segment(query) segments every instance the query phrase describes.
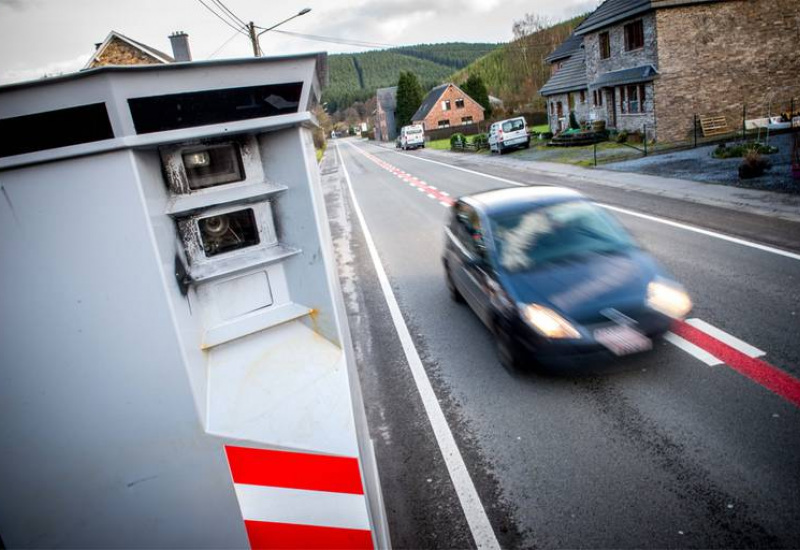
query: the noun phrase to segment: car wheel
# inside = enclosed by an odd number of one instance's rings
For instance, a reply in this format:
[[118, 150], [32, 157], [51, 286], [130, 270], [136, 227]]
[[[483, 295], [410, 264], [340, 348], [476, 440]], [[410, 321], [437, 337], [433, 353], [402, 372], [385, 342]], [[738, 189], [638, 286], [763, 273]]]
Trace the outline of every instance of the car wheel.
[[464, 303], [464, 298], [456, 287], [452, 279], [449, 267], [445, 263], [445, 268], [446, 284], [451, 298], [454, 302], [459, 303]]
[[502, 322], [496, 321], [494, 327], [494, 333], [496, 342], [498, 357], [502, 365], [507, 369], [513, 371], [521, 369], [523, 365], [523, 355], [521, 347], [504, 326]]
[[501, 145], [498, 145], [498, 154], [502, 156], [505, 152], [505, 148]]
[[530, 139], [528, 139], [525, 143], [525, 149], [529, 149], [530, 147]]

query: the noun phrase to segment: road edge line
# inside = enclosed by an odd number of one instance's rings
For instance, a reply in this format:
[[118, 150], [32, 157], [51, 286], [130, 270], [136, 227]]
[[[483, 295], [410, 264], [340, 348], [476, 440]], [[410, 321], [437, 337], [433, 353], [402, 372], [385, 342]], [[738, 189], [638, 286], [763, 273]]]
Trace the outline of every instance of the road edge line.
[[402, 314], [385, 270], [380, 260], [378, 252], [355, 194], [343, 156], [337, 142], [336, 148], [355, 213], [363, 232], [369, 253], [375, 269], [408, 364], [446, 466], [477, 548], [497, 549], [501, 548], [456, 442], [445, 417]]

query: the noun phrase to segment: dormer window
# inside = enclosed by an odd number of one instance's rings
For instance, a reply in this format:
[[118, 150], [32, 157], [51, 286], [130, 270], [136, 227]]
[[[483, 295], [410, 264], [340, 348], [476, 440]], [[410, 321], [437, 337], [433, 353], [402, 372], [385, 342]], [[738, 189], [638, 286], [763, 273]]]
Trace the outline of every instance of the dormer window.
[[634, 22], [624, 25], [625, 46], [625, 50], [629, 51], [641, 48], [644, 46], [644, 35], [643, 22], [641, 19]]

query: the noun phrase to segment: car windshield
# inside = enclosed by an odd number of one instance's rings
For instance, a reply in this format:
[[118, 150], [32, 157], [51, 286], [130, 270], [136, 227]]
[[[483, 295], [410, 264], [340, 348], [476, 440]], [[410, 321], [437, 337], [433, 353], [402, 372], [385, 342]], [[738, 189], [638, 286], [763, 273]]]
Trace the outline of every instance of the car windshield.
[[513, 120], [504, 122], [502, 127], [504, 132], [509, 132], [514, 131], [523, 130], [525, 126], [525, 123], [523, 119], [517, 119]]
[[492, 218], [492, 227], [498, 262], [506, 270], [512, 272], [525, 271], [552, 262], [593, 253], [613, 253], [634, 247], [635, 243], [628, 233], [609, 215], [599, 207], [587, 201], [572, 201]]

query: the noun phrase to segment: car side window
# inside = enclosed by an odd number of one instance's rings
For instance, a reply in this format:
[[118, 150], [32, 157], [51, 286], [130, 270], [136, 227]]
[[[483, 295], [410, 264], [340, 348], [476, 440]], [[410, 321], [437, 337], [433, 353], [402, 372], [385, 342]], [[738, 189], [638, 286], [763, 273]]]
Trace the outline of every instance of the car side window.
[[483, 232], [479, 216], [475, 209], [463, 203], [457, 203], [454, 209], [454, 218], [451, 224], [451, 229], [453, 233], [462, 245], [469, 253], [482, 258], [486, 257], [485, 250], [486, 250], [483, 236]]

